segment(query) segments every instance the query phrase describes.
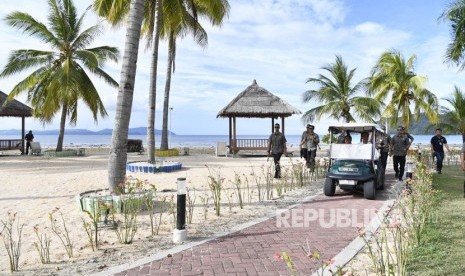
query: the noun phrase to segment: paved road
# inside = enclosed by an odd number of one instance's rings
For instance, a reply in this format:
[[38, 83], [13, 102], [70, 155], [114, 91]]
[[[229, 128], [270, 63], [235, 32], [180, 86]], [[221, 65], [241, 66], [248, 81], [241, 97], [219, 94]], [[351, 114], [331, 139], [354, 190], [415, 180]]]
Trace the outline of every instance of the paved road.
[[[232, 234], [205, 243], [155, 261], [150, 262], [139, 267], [115, 274], [119, 276], [160, 275], [181, 275], [185, 276], [194, 275], [290, 275], [285, 263], [281, 260], [277, 260], [275, 255], [285, 251], [290, 255], [294, 262], [299, 275], [308, 275], [320, 265], [307, 257], [308, 244], [311, 252], [318, 251], [323, 261], [333, 258], [354, 239], [358, 236], [357, 226], [366, 225], [375, 213], [387, 199], [388, 192], [377, 193], [377, 200], [365, 200], [362, 195], [345, 194], [338, 190], [336, 196], [330, 198], [322, 195], [267, 220]], [[395, 183], [392, 175], [386, 175], [386, 185], [390, 186]]]

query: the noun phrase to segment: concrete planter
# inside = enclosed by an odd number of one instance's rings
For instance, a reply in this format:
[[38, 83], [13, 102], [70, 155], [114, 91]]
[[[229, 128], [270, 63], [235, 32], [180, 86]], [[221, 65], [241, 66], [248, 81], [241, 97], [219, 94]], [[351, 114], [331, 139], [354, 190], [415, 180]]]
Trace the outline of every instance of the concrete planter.
[[157, 162], [153, 164], [146, 162], [131, 162], [127, 163], [126, 170], [130, 172], [156, 173], [159, 172], [170, 172], [180, 170], [182, 169], [182, 163], [178, 162], [168, 161], [160, 161], [162, 162]]
[[147, 210], [146, 202], [146, 198], [153, 201], [153, 194], [151, 190], [147, 190], [139, 192], [132, 194], [128, 194], [114, 195], [110, 194], [108, 189], [101, 189], [97, 190], [93, 190], [84, 192], [76, 196], [76, 200], [81, 211], [87, 211], [92, 214], [96, 214], [97, 212], [96, 208], [101, 208], [101, 215], [108, 215], [110, 212], [121, 213], [124, 204], [128, 204], [132, 203], [140, 207], [141, 210]]
[[60, 152], [57, 152], [53, 150], [50, 150], [44, 151], [43, 155], [47, 157], [64, 157], [77, 156], [79, 151], [71, 149], [67, 149]]

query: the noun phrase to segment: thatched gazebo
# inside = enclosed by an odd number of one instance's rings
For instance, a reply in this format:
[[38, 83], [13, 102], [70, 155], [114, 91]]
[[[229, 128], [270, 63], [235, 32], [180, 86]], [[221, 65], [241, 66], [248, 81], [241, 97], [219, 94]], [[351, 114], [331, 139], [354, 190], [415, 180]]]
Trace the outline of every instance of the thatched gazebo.
[[20, 149], [24, 153], [24, 145], [25, 127], [25, 117], [32, 117], [32, 109], [28, 106], [16, 100], [13, 100], [4, 105], [7, 100], [8, 95], [0, 91], [0, 117], [22, 117], [22, 128], [21, 139], [7, 140], [0, 138], [0, 149], [4, 149], [8, 150], [13, 149]]
[[230, 153], [236, 154], [240, 150], [244, 149], [261, 150], [266, 150], [268, 141], [265, 139], [237, 139], [236, 126], [236, 118], [271, 118], [271, 133], [273, 132], [274, 120], [281, 116], [281, 127], [282, 133], [285, 133], [285, 125], [284, 118], [297, 114], [301, 114], [301, 111], [297, 109], [258, 85], [255, 79], [253, 83], [237, 96], [225, 107], [218, 113], [217, 117], [229, 118], [229, 137]]

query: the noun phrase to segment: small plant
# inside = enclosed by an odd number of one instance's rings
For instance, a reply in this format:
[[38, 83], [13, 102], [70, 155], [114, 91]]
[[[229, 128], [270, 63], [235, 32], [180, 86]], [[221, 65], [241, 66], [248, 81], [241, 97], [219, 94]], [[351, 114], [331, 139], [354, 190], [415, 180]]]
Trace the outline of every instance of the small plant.
[[[261, 181], [261, 177], [256, 174], [252, 165], [251, 167], [252, 172], [251, 175], [252, 177], [257, 189], [258, 199], [259, 202], [263, 202], [264, 200], [265, 189], [264, 189], [262, 184]], [[263, 167], [262, 165], [262, 169], [263, 171]]]
[[244, 180], [246, 184], [247, 197], [247, 201], [249, 204], [253, 201], [252, 200], [253, 191], [250, 190], [249, 180], [247, 176], [244, 173], [243, 177], [244, 175]]
[[99, 222], [101, 217], [107, 208], [102, 208], [104, 204], [103, 202], [97, 200], [93, 201], [91, 206], [90, 211], [86, 210], [85, 211], [89, 218], [91, 222], [87, 222], [82, 217], [83, 227], [87, 235], [89, 243], [90, 244], [93, 251], [94, 251], [99, 248], [98, 247], [98, 242]]
[[129, 178], [121, 185], [121, 190], [126, 193], [120, 195], [121, 201], [121, 214], [117, 216], [113, 212], [113, 228], [115, 232], [120, 243], [124, 244], [128, 244], [132, 243], [134, 237], [138, 229], [137, 222], [137, 217], [141, 209], [141, 203], [145, 200], [139, 197], [142, 193], [143, 182], [138, 179], [133, 179]]
[[155, 234], [155, 206], [153, 198], [157, 195], [156, 194], [157, 189], [155, 185], [151, 184], [151, 195], [149, 196], [148, 194], [144, 194], [144, 201], [149, 215], [151, 230], [151, 235], [154, 236]]
[[48, 234], [44, 233], [39, 234], [39, 227], [40, 226], [36, 225], [33, 228], [35, 233], [38, 240], [38, 242], [34, 242], [33, 244], [37, 251], [39, 255], [42, 264], [49, 264], [50, 262], [50, 249], [51, 239], [46, 235]]
[[192, 224], [192, 223], [194, 212], [195, 203], [196, 199], [195, 188], [193, 190], [193, 195], [191, 194], [191, 190], [188, 188], [186, 188], [187, 194], [186, 199], [187, 197], [187, 207], [186, 205], [187, 211], [187, 222], [188, 224]]
[[[6, 221], [1, 220], [2, 226], [3, 226], [0, 234], [2, 237], [5, 248], [8, 254], [10, 267], [10, 271], [19, 271], [19, 260], [21, 253], [21, 249], [22, 231], [24, 224], [19, 225], [19, 219], [16, 221], [17, 213], [7, 212], [8, 218]], [[15, 235], [14, 230], [16, 230], [16, 238]], [[16, 227], [14, 227], [15, 221], [16, 223]]]
[[[58, 236], [66, 251], [69, 258], [73, 258], [73, 244], [70, 237], [63, 214], [59, 209], [60, 208], [56, 208], [50, 213], [49, 214], [49, 218], [51, 225], [51, 229], [53, 233], [57, 236]], [[58, 225], [57, 221], [54, 217], [55, 212], [59, 214], [61, 219], [61, 226]]]
[[239, 173], [235, 172], [233, 173], [235, 174], [233, 184], [236, 190], [236, 194], [240, 209], [243, 209], [243, 191], [241, 175]]
[[207, 219], [209, 204], [209, 198], [205, 193], [203, 196], [199, 196], [203, 209], [203, 213], [204, 223]]
[[166, 196], [162, 196], [160, 202], [160, 209], [158, 218], [158, 222], [156, 224], [156, 229], [155, 234], [158, 235], [162, 222], [163, 215], [166, 210], [166, 204], [167, 198]]
[[228, 189], [223, 190], [225, 191], [226, 196], [228, 203], [229, 208], [229, 212], [230, 214], [232, 213], [233, 201], [232, 197], [234, 196], [234, 191], [230, 192], [229, 191]]
[[265, 181], [265, 190], [266, 198], [267, 200], [271, 200], [273, 196], [273, 179], [272, 174], [273, 176], [272, 169], [273, 169], [271, 165], [267, 165], [269, 166], [262, 166], [262, 172], [263, 178]]
[[220, 211], [221, 205], [220, 207], [221, 201], [221, 196], [222, 184], [225, 178], [221, 178], [221, 176], [219, 172], [219, 170], [216, 178], [213, 174], [213, 173], [208, 166], [207, 166], [209, 173], [208, 179], [208, 183], [212, 196], [215, 209], [215, 214], [220, 217]]
[[172, 195], [168, 203], [168, 213], [171, 217], [172, 227], [172, 229], [176, 229], [177, 218], [177, 214], [176, 205], [174, 201], [174, 195]]
[[[92, 251], [95, 251], [98, 240], [95, 236], [94, 238], [93, 224], [89, 222], [88, 222], [83, 218], [81, 218], [83, 225], [83, 227], [86, 233], [88, 240], [90, 247], [91, 245]], [[94, 245], [95, 243], [95, 247]]]

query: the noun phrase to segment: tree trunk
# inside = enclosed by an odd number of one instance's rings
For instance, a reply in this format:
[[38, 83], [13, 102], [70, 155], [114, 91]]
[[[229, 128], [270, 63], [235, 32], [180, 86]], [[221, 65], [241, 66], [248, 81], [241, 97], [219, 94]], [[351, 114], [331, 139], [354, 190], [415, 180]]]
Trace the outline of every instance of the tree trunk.
[[131, 0], [131, 3], [126, 34], [125, 48], [118, 92], [115, 120], [115, 124], [112, 135], [112, 143], [108, 166], [108, 175], [110, 192], [120, 192], [117, 188], [119, 184], [124, 182], [126, 175], [127, 151], [127, 147], [128, 131], [132, 105], [138, 54], [138, 51], [145, 0]]
[[153, 42], [151, 69], [150, 83], [149, 92], [149, 110], [147, 132], [147, 143], [148, 159], [150, 163], [155, 163], [155, 128], [156, 96], [157, 74], [158, 54], [159, 42], [160, 30], [162, 18], [162, 0], [157, 0], [156, 5], [155, 16], [156, 18]]
[[168, 62], [166, 79], [165, 88], [164, 100], [163, 109], [162, 134], [160, 150], [168, 150], [168, 125], [169, 103], [170, 86], [171, 82], [172, 68], [174, 58], [175, 44], [175, 38], [173, 33], [171, 31], [169, 38], [169, 45], [168, 52], [169, 50], [168, 58]]
[[63, 149], [63, 144], [65, 128], [67, 112], [67, 105], [63, 105], [62, 109], [62, 113], [60, 123], [60, 130], [59, 134], [58, 139], [56, 150], [57, 152], [61, 152]]

